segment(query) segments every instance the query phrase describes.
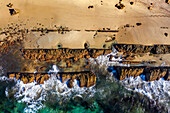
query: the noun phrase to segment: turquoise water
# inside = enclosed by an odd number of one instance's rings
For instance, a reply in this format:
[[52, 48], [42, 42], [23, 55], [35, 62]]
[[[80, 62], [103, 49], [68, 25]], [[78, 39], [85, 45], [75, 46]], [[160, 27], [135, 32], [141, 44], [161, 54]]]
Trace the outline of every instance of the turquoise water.
[[8, 88], [13, 86], [15, 84], [12, 82], [4, 81], [0, 81], [0, 109], [1, 113], [21, 113], [23, 112], [25, 107], [26, 107], [26, 104], [24, 103], [18, 103], [17, 100], [14, 99], [12, 95], [8, 98], [6, 97], [5, 92], [6, 88], [8, 87]]
[[[127, 112], [136, 113], [142, 113], [154, 111], [156, 112], [160, 111], [155, 108], [157, 107], [150, 108], [149, 106], [151, 105], [147, 105], [147, 101], [148, 101], [147, 97], [143, 97], [137, 94], [128, 91], [122, 87], [113, 83], [108, 83], [102, 86], [100, 86], [101, 84], [99, 83], [97, 91], [94, 97], [90, 98], [77, 99], [73, 100], [71, 99], [63, 104], [59, 104], [56, 100], [50, 100], [48, 99], [42, 103], [46, 106], [45, 107], [34, 112], [43, 113], [69, 113], [103, 113], [108, 112], [106, 113], [116, 112], [129, 113]], [[12, 97], [8, 98], [5, 95], [5, 87], [1, 81], [1, 87], [0, 110], [3, 113], [20, 113], [24, 112], [24, 109], [29, 105], [26, 103], [18, 103], [16, 99], [11, 96]], [[99, 90], [103, 90], [104, 87], [104, 91], [101, 95]], [[142, 103], [142, 98], [144, 99], [143, 102], [143, 106]]]
[[[97, 67], [93, 67], [92, 69], [96, 75], [97, 76], [97, 80], [96, 84], [94, 88], [95, 92], [94, 96], [89, 97], [89, 95], [83, 94], [81, 94], [82, 98], [76, 97], [78, 98], [72, 98], [71, 96], [64, 100], [56, 95], [51, 95], [51, 93], [47, 94], [46, 99], [45, 101], [41, 101], [41, 104], [45, 106], [40, 109], [34, 109], [34, 112], [41, 113], [94, 113], [148, 113], [150, 112], [155, 113], [160, 112], [164, 112], [168, 111], [163, 106], [159, 105], [154, 105], [154, 104], [150, 99], [143, 95], [126, 90], [121, 84], [112, 77], [110, 76], [108, 72], [103, 69]], [[16, 85], [14, 81], [0, 81], [0, 112], [3, 113], [21, 113], [25, 111], [25, 109], [27, 109], [30, 104], [28, 103], [19, 103], [14, 97], [15, 93], [12, 92], [8, 94], [10, 96], [6, 97], [5, 91], [8, 87], [9, 91], [14, 88], [12, 87]]]

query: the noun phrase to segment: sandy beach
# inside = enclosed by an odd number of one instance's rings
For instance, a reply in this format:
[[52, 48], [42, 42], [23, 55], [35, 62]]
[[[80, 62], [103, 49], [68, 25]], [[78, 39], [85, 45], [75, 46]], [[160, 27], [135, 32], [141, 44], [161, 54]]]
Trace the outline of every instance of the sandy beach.
[[[37, 41], [33, 41], [26, 37], [27, 39], [25, 48], [37, 48], [36, 43], [38, 43], [40, 48], [54, 48], [58, 43], [62, 43], [63, 47], [76, 48], [82, 48], [85, 41], [90, 42], [91, 47], [96, 47], [100, 48], [104, 43], [108, 35], [105, 33], [98, 34], [94, 39], [95, 32], [85, 32], [85, 30], [96, 30], [106, 28], [108, 28], [119, 31], [115, 33], [117, 43], [136, 44], [152, 45], [153, 44], [170, 44], [170, 39], [169, 35], [165, 37], [165, 33], [169, 34], [170, 21], [169, 19], [170, 15], [170, 11], [169, 4], [165, 3], [163, 0], [159, 2], [151, 1], [153, 2], [147, 2], [147, 0], [136, 0], [132, 6], [129, 1], [122, 1], [126, 8], [122, 9], [115, 8], [115, 4], [120, 2], [117, 0], [113, 1], [111, 0], [103, 1], [101, 4], [101, 1], [82, 0], [78, 1], [72, 0], [66, 2], [65, 0], [40, 0], [42, 1], [36, 0], [37, 1], [29, 0], [31, 1], [23, 0], [16, 0], [12, 1], [8, 0], [4, 0], [0, 2], [0, 12], [2, 12], [0, 16], [0, 24], [1, 28], [5, 27], [10, 23], [23, 23], [24, 28], [31, 29], [34, 27], [45, 28], [49, 28], [53, 29], [55, 25], [56, 26], [66, 26], [70, 29], [77, 30], [81, 30], [77, 32], [71, 31], [65, 34], [49, 33], [41, 37], [35, 33], [28, 34], [28, 37], [35, 38]], [[9, 9], [6, 5], [11, 2], [13, 4], [12, 8], [20, 9], [20, 13], [12, 16], [9, 13]], [[148, 6], [152, 3], [152, 10], [148, 10]], [[88, 6], [92, 6], [91, 5], [95, 7], [89, 9]], [[31, 45], [27, 43], [31, 41]], [[142, 25], [137, 25], [138, 22]]]
[[0, 91], [0, 112], [8, 113], [13, 112], [24, 112], [28, 113], [45, 112], [52, 112], [50, 113], [63, 112], [73, 113], [79, 112], [109, 113], [122, 112], [120, 113], [138, 112], [142, 113], [147, 112], [168, 112], [170, 107], [170, 92], [169, 88], [170, 84], [170, 21], [170, 0], [0, 0]]

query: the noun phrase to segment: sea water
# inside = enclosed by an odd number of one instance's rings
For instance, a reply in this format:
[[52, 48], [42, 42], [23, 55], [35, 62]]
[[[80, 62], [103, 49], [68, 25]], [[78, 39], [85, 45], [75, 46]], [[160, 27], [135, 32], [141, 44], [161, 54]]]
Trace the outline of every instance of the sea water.
[[[94, 59], [90, 59], [91, 63], [95, 65], [95, 64], [100, 65], [95, 70], [99, 71], [101, 74], [96, 73], [97, 79], [96, 85], [88, 88], [85, 87], [81, 88], [78, 85], [78, 83], [75, 79], [73, 83], [73, 88], [67, 88], [67, 82], [62, 83], [61, 81], [57, 79], [55, 75], [50, 77], [49, 80], [45, 81], [44, 84], [38, 85], [34, 82], [25, 84], [24, 85], [22, 81], [14, 79], [10, 79], [4, 76], [0, 77], [1, 89], [1, 97], [2, 104], [0, 104], [0, 110], [3, 112], [33, 112], [31, 113], [38, 112], [53, 112], [51, 113], [60, 112], [102, 112], [129, 112], [131, 111], [136, 112], [155, 111], [156, 112], [163, 109], [155, 108], [147, 108], [147, 106], [141, 104], [141, 98], [151, 99], [157, 101], [165, 103], [167, 109], [169, 106], [169, 101], [170, 91], [169, 86], [170, 86], [169, 82], [162, 79], [158, 80], [159, 81], [146, 82], [143, 78], [144, 75], [133, 78], [134, 77], [127, 78], [121, 82], [117, 82], [112, 74], [107, 73], [103, 73], [100, 68], [102, 67], [106, 70], [110, 63], [117, 63], [117, 61], [122, 61], [121, 57], [117, 58], [118, 59], [113, 58], [114, 62], [110, 62], [108, 56], [111, 55], [116, 55], [118, 52], [114, 51], [107, 55], [102, 55]], [[55, 64], [49, 72], [49, 73], [53, 73], [58, 74], [59, 70]], [[148, 96], [146, 97], [139, 95], [138, 93]], [[132, 93], [134, 92], [139, 92], [137, 93]], [[9, 105], [9, 107], [5, 106]]]

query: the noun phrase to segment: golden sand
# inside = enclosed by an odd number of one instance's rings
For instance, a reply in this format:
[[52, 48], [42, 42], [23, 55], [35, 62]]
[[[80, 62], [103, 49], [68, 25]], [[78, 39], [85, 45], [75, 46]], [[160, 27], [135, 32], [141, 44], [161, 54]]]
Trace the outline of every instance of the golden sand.
[[[169, 34], [170, 20], [170, 9], [169, 5], [163, 0], [160, 1], [154, 0], [151, 3], [146, 0], [135, 0], [133, 5], [130, 4], [130, 1], [125, 1], [121, 2], [125, 5], [125, 9], [119, 9], [114, 6], [120, 1], [118, 0], [107, 0], [102, 2], [99, 0], [50, 0], [12, 0], [14, 1], [7, 0], [0, 0], [0, 28], [6, 27], [8, 23], [21, 23], [25, 24], [24, 28], [31, 29], [34, 27], [47, 28], [54, 28], [54, 25], [59, 26], [66, 26], [70, 29], [75, 30], [81, 30], [79, 31], [71, 31], [67, 33], [63, 34], [53, 33], [49, 33], [40, 37], [38, 33], [28, 33], [25, 43], [25, 48], [56, 48], [57, 43], [62, 43], [63, 47], [76, 48], [82, 48], [85, 42], [89, 42], [91, 47], [101, 48], [105, 44], [105, 40], [111, 35], [115, 35], [117, 43], [136, 44], [143, 44], [147, 45], [154, 44], [170, 44], [170, 36], [165, 36], [164, 32]], [[94, 37], [95, 32], [87, 32], [84, 30], [96, 30], [104, 28], [109, 28], [114, 30], [118, 30], [119, 32], [110, 34], [106, 33], [99, 33]], [[9, 7], [6, 7], [9, 3], [13, 4], [12, 8], [21, 10], [18, 14], [11, 16], [9, 12]], [[148, 6], [152, 6], [152, 10], [148, 10]], [[88, 8], [89, 6], [93, 6], [93, 8]], [[141, 22], [141, 25], [136, 24]], [[109, 43], [107, 46], [111, 45]], [[36, 23], [42, 24], [40, 25]]]

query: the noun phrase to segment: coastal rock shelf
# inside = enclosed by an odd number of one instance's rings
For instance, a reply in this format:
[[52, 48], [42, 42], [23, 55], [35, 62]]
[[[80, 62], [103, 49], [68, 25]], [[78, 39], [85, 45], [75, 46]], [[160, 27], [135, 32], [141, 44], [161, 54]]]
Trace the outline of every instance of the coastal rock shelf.
[[113, 51], [110, 49], [71, 49], [64, 48], [60, 49], [21, 49], [22, 54], [23, 52], [23, 56], [26, 60], [27, 59], [35, 60], [36, 59], [40, 61], [48, 61], [55, 60], [59, 61], [63, 60], [67, 60], [67, 65], [69, 68], [70, 64], [70, 63], [75, 62], [82, 58], [87, 58], [85, 59], [91, 58], [89, 57], [95, 58], [100, 55], [105, 55], [110, 53]]
[[144, 79], [143, 80], [149, 81], [160, 80], [158, 79], [163, 78], [168, 81], [170, 80], [170, 67], [162, 66], [155, 67], [141, 66], [133, 66], [129, 67], [125, 66], [110, 66], [108, 69], [108, 71], [112, 72], [116, 77], [116, 78], [120, 80], [124, 80], [126, 78], [130, 77], [134, 77], [134, 78], [138, 76], [140, 76]]
[[38, 83], [36, 84], [44, 84], [44, 81], [46, 81], [51, 77], [49, 76], [55, 75], [57, 79], [61, 81], [62, 83], [66, 82], [67, 86], [70, 88], [74, 87], [73, 86], [73, 81], [76, 79], [78, 83], [79, 87], [89, 87], [95, 85], [96, 81], [96, 77], [94, 73], [90, 71], [86, 71], [82, 72], [58, 72], [57, 74], [55, 73], [26, 73], [12, 72], [8, 73], [8, 77], [11, 78], [17, 78], [15, 79], [23, 81], [24, 84], [34, 82], [34, 81]]
[[131, 53], [145, 53], [149, 52], [153, 54], [166, 54], [170, 53], [170, 45], [157, 45], [159, 44], [155, 45], [157, 44], [153, 45], [147, 45], [149, 46], [145, 45], [131, 44], [116, 44], [112, 45], [114, 46], [116, 50], [120, 52]]
[[0, 55], [4, 55], [8, 53], [9, 50], [10, 52], [11, 48], [16, 48], [16, 46], [20, 46], [24, 43], [22, 43], [25, 38], [27, 33], [28, 33], [28, 29], [22, 28], [21, 29], [22, 24], [14, 24], [12, 23], [7, 25], [9, 26], [5, 28], [4, 27], [1, 33], [0, 31]]
[[16, 46], [20, 45], [20, 42], [18, 41], [7, 41], [9, 42], [5, 42], [1, 45], [3, 46], [0, 46], [0, 55], [3, 55], [8, 53], [8, 50], [9, 52], [11, 48], [15, 48]]

